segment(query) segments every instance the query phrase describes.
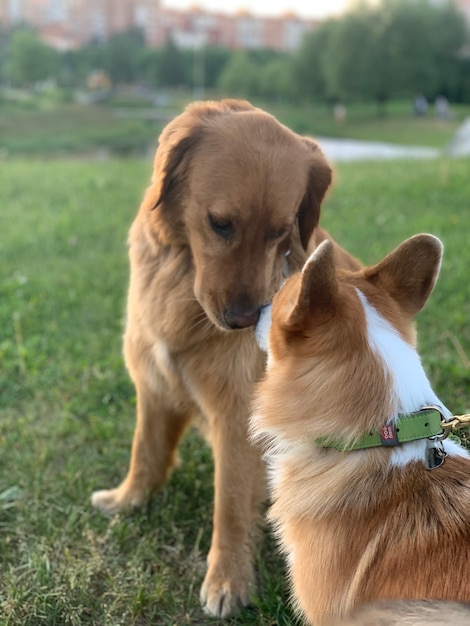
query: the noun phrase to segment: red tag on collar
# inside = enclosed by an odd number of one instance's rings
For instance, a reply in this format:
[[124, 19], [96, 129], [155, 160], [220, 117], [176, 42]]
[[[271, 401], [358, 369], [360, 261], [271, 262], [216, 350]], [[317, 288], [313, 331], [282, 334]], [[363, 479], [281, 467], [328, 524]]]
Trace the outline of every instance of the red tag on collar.
[[383, 446], [391, 446], [398, 445], [398, 439], [395, 427], [393, 424], [383, 426], [380, 432], [380, 436], [381, 440]]

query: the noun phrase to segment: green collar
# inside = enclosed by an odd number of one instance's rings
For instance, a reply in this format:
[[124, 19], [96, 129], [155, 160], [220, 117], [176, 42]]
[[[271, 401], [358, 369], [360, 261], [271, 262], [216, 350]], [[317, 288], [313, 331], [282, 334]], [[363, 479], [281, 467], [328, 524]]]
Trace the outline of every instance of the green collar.
[[442, 416], [438, 409], [430, 408], [408, 414], [400, 415], [398, 419], [392, 424], [384, 426], [380, 431], [375, 431], [369, 432], [363, 435], [358, 439], [349, 444], [345, 443], [340, 440], [335, 440], [327, 437], [323, 438], [315, 439], [315, 443], [321, 447], [334, 448], [340, 451], [352, 451], [356, 450], [382, 446], [396, 446], [402, 443], [412, 441], [429, 438], [443, 433], [443, 429], [441, 424]]

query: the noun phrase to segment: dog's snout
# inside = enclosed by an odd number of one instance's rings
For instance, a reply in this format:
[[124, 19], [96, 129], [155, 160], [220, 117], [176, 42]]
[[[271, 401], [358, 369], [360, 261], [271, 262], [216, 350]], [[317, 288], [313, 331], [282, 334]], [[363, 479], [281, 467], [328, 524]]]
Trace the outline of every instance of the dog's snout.
[[261, 310], [258, 306], [257, 308], [242, 308], [229, 308], [225, 310], [224, 317], [226, 324], [232, 329], [241, 329], [256, 325], [259, 319]]

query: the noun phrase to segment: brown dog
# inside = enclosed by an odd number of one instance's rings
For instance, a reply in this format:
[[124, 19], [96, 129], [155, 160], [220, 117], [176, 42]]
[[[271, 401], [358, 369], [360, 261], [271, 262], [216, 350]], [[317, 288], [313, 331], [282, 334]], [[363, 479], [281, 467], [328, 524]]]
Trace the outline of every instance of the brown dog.
[[[413, 319], [427, 301], [439, 271], [442, 249], [440, 241], [428, 234], [409, 238], [379, 263], [356, 272], [336, 271], [331, 243], [325, 241], [313, 252], [302, 272], [290, 277], [273, 300], [267, 375], [259, 386], [252, 426], [257, 437], [266, 440], [273, 504], [269, 516], [274, 521], [287, 556], [294, 596], [309, 625], [326, 626], [361, 605], [380, 600], [444, 600], [470, 603], [470, 457], [467, 451], [446, 436], [448, 426], [442, 422], [452, 416], [433, 391], [415, 349], [416, 336]], [[374, 615], [372, 609], [352, 624], [397, 622], [364, 617]], [[451, 605], [442, 605], [442, 619], [456, 614]], [[423, 621], [403, 621], [407, 624], [433, 623], [421, 606]], [[262, 316], [257, 332], [266, 331]]]
[[[212, 540], [201, 598], [208, 613], [222, 617], [247, 604], [254, 582], [252, 538], [265, 492], [264, 469], [257, 450], [249, 444], [247, 435], [249, 408], [253, 385], [263, 373], [265, 360], [254, 339], [252, 326], [258, 321], [260, 309], [269, 303], [287, 274], [302, 267], [306, 249], [319, 221], [320, 205], [331, 180], [331, 170], [317, 145], [282, 126], [270, 115], [243, 101], [195, 102], [163, 130], [155, 158], [153, 178], [130, 232], [131, 274], [124, 348], [126, 362], [137, 391], [137, 420], [128, 475], [119, 488], [93, 493], [92, 504], [108, 514], [142, 505], [154, 491], [162, 487], [175, 460], [176, 447], [189, 422], [197, 417], [213, 449], [215, 468], [215, 499]], [[357, 268], [358, 263], [336, 245], [338, 262]], [[316, 229], [315, 240], [327, 238], [326, 232]]]

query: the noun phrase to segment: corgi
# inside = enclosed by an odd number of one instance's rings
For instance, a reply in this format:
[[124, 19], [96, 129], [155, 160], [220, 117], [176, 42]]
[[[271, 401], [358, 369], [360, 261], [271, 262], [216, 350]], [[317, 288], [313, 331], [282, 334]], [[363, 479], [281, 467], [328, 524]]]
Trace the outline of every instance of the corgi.
[[426, 303], [439, 273], [443, 246], [437, 238], [424, 234], [411, 237], [376, 265], [356, 271], [336, 270], [332, 245], [326, 240], [311, 254], [302, 271], [290, 277], [272, 301], [272, 313], [266, 309], [256, 329], [260, 345], [268, 348], [267, 372], [256, 388], [251, 422], [252, 438], [265, 448], [272, 502], [269, 514], [286, 557], [295, 603], [309, 624], [323, 626], [350, 613], [354, 608], [373, 601], [425, 599], [470, 602], [470, 456], [461, 446], [446, 436], [441, 424], [452, 416], [431, 388], [416, 350], [416, 336], [413, 319]]

